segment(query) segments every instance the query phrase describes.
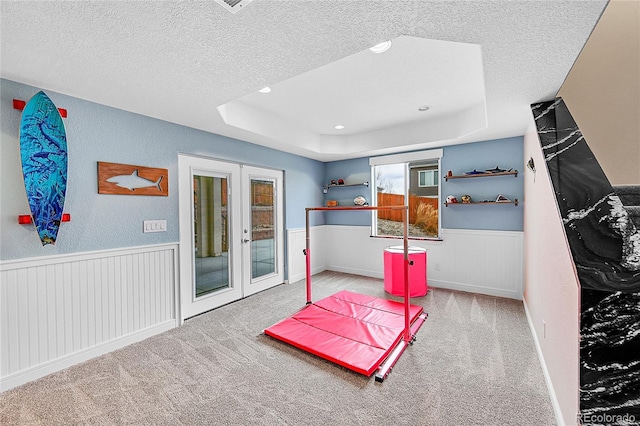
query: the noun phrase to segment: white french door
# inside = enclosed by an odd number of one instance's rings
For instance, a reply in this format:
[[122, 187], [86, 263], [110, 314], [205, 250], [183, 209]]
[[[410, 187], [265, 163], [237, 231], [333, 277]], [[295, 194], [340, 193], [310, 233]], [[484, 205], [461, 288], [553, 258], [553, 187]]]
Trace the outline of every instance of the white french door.
[[253, 167], [244, 165], [242, 169], [243, 207], [243, 229], [242, 246], [244, 297], [282, 283], [284, 279], [284, 237], [283, 194], [283, 171]]
[[179, 155], [180, 245], [180, 319], [183, 320], [279, 284], [284, 281], [284, 253], [283, 172], [278, 171], [184, 155]]

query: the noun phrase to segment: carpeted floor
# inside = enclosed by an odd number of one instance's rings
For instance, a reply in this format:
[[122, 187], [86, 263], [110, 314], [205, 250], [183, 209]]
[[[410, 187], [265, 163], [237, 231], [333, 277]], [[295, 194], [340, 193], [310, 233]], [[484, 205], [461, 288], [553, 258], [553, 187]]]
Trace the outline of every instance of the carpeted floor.
[[[408, 348], [385, 381], [381, 384], [263, 335], [262, 330], [304, 306], [304, 282], [279, 286], [189, 320], [181, 327], [0, 394], [0, 425], [56, 424], [289, 425], [554, 425], [555, 419], [522, 304], [518, 301], [432, 288], [426, 297], [412, 299], [412, 303], [423, 305], [430, 316], [418, 333], [416, 343]], [[344, 289], [386, 298], [381, 280], [331, 272], [315, 275], [313, 282], [314, 301]]]

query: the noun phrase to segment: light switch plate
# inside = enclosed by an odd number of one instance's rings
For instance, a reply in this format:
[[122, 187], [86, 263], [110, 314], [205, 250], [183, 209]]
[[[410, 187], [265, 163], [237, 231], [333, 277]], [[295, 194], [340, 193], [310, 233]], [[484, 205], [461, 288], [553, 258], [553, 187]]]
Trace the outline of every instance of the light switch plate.
[[166, 220], [148, 220], [143, 222], [143, 232], [145, 233], [160, 232], [166, 232]]

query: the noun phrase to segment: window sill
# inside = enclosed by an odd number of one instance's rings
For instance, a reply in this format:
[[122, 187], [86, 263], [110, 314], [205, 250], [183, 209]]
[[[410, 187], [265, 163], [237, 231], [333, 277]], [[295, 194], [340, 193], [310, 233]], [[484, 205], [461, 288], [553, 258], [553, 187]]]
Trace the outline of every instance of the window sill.
[[[440, 237], [408, 237], [408, 240], [419, 241], [425, 241], [430, 242], [428, 241], [437, 242], [441, 242], [444, 240]], [[388, 239], [398, 240], [402, 240], [404, 238], [401, 236], [386, 236], [374, 235], [370, 235], [371, 238]]]

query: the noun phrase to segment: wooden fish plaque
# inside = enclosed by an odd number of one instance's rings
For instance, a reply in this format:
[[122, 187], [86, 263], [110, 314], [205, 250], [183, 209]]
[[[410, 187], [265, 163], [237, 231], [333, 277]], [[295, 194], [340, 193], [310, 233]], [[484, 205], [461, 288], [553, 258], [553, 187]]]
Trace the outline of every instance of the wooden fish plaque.
[[132, 165], [103, 162], [98, 162], [98, 193], [103, 194], [138, 195], [168, 196], [168, 169], [154, 168]]

